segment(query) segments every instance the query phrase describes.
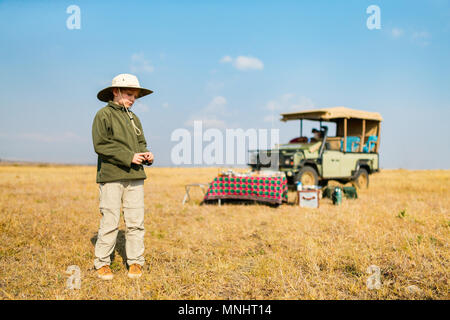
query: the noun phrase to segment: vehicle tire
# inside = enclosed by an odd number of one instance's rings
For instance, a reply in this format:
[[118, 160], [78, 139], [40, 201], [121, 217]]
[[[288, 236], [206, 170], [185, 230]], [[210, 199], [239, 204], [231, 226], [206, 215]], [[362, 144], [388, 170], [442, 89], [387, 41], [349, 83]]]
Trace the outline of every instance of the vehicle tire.
[[296, 175], [294, 181], [295, 184], [299, 180], [302, 184], [302, 186], [311, 185], [318, 185], [318, 175], [316, 171], [313, 167], [309, 166], [304, 166]]
[[360, 168], [358, 171], [356, 176], [354, 180], [354, 184], [357, 188], [362, 189], [367, 189], [369, 186], [369, 175], [367, 170], [363, 168]]

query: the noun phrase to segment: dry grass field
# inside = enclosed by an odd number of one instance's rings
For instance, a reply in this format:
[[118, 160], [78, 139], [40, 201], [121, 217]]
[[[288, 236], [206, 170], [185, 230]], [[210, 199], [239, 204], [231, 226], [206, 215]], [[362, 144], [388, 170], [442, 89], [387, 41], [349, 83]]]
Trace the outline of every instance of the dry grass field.
[[[199, 205], [202, 197], [199, 189], [192, 192], [193, 199], [183, 206], [184, 184], [211, 181], [219, 170], [212, 168], [148, 168], [145, 189], [146, 264], [144, 276], [137, 280], [129, 280], [124, 262], [124, 224], [122, 220], [112, 267], [116, 277], [110, 282], [97, 279], [93, 269], [94, 245], [100, 219], [98, 207], [98, 187], [95, 182], [95, 166], [45, 166], [3, 165], [0, 169], [0, 299], [449, 299], [450, 171], [426, 171], [386, 170], [371, 176], [371, 186], [355, 200], [343, 199], [342, 205], [334, 206], [329, 199], [323, 199], [319, 209], [304, 209], [288, 204], [276, 208], [261, 204]], [[82, 275], [81, 290], [66, 290], [66, 268], [70, 265], [79, 265]], [[381, 268], [381, 289], [369, 290], [365, 283], [369, 275], [366, 271], [371, 264]], [[289, 192], [289, 200], [293, 201], [295, 193]]]

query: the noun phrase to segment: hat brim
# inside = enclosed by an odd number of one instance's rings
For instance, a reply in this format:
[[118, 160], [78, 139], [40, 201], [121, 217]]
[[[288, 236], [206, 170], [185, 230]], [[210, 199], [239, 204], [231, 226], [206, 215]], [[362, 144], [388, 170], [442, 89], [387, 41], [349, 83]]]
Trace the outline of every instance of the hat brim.
[[100, 101], [106, 102], [111, 101], [115, 98], [114, 97], [112, 90], [113, 88], [134, 89], [139, 89], [139, 93], [137, 98], [140, 98], [150, 94], [154, 92], [153, 91], [145, 88], [137, 87], [120, 87], [110, 86], [98, 92], [97, 97]]

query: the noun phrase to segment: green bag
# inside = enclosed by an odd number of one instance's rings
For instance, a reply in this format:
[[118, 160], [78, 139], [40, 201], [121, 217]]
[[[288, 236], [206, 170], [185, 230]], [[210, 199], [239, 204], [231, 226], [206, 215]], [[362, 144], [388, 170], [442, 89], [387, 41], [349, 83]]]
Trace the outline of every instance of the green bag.
[[[356, 188], [352, 186], [347, 186], [349, 187], [345, 187], [341, 188], [343, 189], [344, 196], [349, 199], [357, 199], [358, 197]], [[331, 187], [325, 187], [323, 190], [322, 197], [332, 199], [332, 194], [334, 190], [335, 186]]]
[[358, 197], [356, 188], [352, 186], [348, 186], [350, 187], [344, 187], [343, 190], [345, 197], [349, 199], [357, 199]]

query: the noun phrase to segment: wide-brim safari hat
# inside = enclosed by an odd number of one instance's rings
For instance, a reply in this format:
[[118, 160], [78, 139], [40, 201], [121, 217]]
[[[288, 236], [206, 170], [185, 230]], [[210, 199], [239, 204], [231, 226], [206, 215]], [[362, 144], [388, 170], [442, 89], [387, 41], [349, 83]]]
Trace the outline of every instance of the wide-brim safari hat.
[[97, 97], [100, 101], [107, 102], [114, 99], [114, 96], [112, 90], [114, 88], [130, 88], [139, 89], [139, 93], [137, 99], [152, 93], [154, 91], [141, 87], [138, 80], [136, 76], [129, 74], [120, 74], [113, 78], [111, 86], [108, 87], [98, 92]]

